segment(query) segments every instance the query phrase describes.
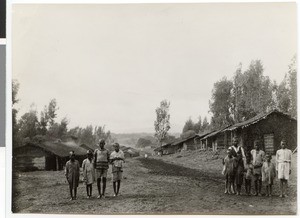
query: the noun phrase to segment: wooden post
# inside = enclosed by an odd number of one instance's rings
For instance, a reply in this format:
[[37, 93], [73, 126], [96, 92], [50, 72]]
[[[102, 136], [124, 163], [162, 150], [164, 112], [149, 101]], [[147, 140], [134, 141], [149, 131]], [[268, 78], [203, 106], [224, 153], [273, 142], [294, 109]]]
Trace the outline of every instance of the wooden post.
[[209, 149], [208, 148], [208, 139], [206, 137], [206, 143], [205, 148], [206, 146], [205, 150]]

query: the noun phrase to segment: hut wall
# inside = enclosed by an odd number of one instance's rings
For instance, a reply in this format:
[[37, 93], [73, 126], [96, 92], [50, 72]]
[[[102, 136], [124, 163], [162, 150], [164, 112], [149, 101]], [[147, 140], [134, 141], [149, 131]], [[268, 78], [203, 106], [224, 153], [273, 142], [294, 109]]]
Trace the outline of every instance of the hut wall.
[[272, 136], [273, 134], [273, 139], [274, 145], [272, 153], [269, 146], [267, 151], [268, 151], [274, 155], [279, 148], [280, 150], [280, 142], [284, 137], [287, 141], [287, 146], [289, 149], [293, 149], [297, 147], [297, 122], [289, 119], [284, 116], [281, 116], [277, 114], [271, 114], [268, 118], [250, 126], [243, 129], [240, 133], [244, 146], [248, 153], [254, 146], [254, 141], [258, 139], [262, 142], [262, 149], [265, 150], [267, 145], [272, 141]]
[[14, 164], [15, 169], [22, 171], [42, 170], [46, 169], [45, 168], [45, 158], [47, 155], [43, 150], [35, 147], [29, 146], [25, 146], [17, 149], [14, 153], [13, 161], [14, 160], [13, 166]]

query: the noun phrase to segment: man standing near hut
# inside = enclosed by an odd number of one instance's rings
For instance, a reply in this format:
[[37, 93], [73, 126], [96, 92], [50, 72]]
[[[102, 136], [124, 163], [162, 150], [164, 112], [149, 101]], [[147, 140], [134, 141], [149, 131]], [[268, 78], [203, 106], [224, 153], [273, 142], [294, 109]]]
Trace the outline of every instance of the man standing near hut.
[[[99, 199], [103, 197], [104, 199], [105, 197], [106, 181], [107, 173], [109, 166], [109, 160], [110, 154], [108, 150], [104, 148], [105, 142], [104, 138], [103, 140], [102, 138], [99, 142], [100, 149], [96, 149], [94, 152], [94, 161], [95, 175], [97, 182], [98, 194], [99, 194], [97, 198]], [[101, 177], [102, 179], [102, 194], [101, 191]]]
[[125, 163], [125, 159], [123, 151], [118, 148], [120, 147], [118, 143], [115, 143], [114, 145], [115, 151], [112, 152], [110, 156], [110, 158], [112, 165], [113, 183], [114, 194], [115, 198], [119, 193], [121, 180], [122, 180], [123, 164], [124, 161]]
[[281, 193], [280, 197], [285, 197], [286, 195], [287, 183], [289, 179], [289, 175], [291, 174], [291, 163], [292, 151], [286, 148], [286, 142], [287, 141], [283, 140], [281, 142], [281, 149], [279, 149], [276, 153], [276, 168], [278, 176], [278, 179], [280, 179], [280, 187]]
[[232, 143], [233, 145], [229, 148], [232, 152], [232, 154], [236, 159], [237, 163], [236, 168], [234, 174], [236, 186], [237, 195], [240, 195], [241, 189], [243, 183], [244, 167], [245, 155], [244, 150], [242, 146], [238, 146], [238, 138], [235, 136], [233, 139]]
[[257, 139], [254, 143], [254, 149], [251, 150], [252, 161], [253, 167], [254, 184], [255, 188], [255, 195], [257, 196], [261, 196], [262, 178], [262, 166], [264, 161], [265, 153], [263, 150], [260, 150], [260, 141], [258, 140]]

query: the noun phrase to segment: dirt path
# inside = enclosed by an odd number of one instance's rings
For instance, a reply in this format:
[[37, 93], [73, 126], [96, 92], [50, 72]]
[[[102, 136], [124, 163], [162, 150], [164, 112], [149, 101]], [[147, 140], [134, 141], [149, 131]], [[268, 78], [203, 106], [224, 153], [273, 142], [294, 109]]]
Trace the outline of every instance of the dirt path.
[[[41, 171], [37, 172], [21, 173], [16, 181], [16, 192], [14, 208], [14, 212], [31, 213], [67, 213], [90, 214], [296, 214], [296, 193], [291, 193], [288, 198], [282, 199], [275, 196], [271, 198], [267, 197], [243, 196], [223, 195], [223, 181], [221, 176], [211, 173], [163, 162], [162, 160], [149, 158], [150, 159], [136, 158], [127, 161], [124, 170], [125, 179], [123, 180], [121, 190], [121, 196], [114, 198], [112, 190], [110, 176], [108, 179], [107, 198], [99, 200], [95, 198], [89, 199], [85, 199], [85, 187], [83, 183], [79, 185], [78, 194], [78, 200], [74, 201], [68, 201], [69, 198], [67, 185], [62, 172], [53, 172]], [[96, 195], [96, 186], [94, 183], [93, 188], [94, 197]]]

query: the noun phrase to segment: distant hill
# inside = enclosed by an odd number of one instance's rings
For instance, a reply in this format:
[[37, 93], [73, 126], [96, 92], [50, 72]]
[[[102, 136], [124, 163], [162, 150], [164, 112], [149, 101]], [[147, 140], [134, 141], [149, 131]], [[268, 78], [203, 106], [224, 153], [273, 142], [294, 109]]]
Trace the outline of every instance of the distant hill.
[[[135, 147], [139, 138], [143, 138], [148, 139], [152, 141], [153, 141], [154, 137], [154, 133], [111, 133], [112, 138], [121, 145], [127, 146], [130, 147]], [[169, 135], [173, 135], [176, 137], [180, 136], [180, 133], [172, 133]]]
[[154, 133], [120, 133], [122, 134], [116, 133], [111, 133], [112, 138], [121, 145], [127, 146], [130, 147], [135, 147], [139, 138], [143, 138], [151, 136], [154, 136]]

